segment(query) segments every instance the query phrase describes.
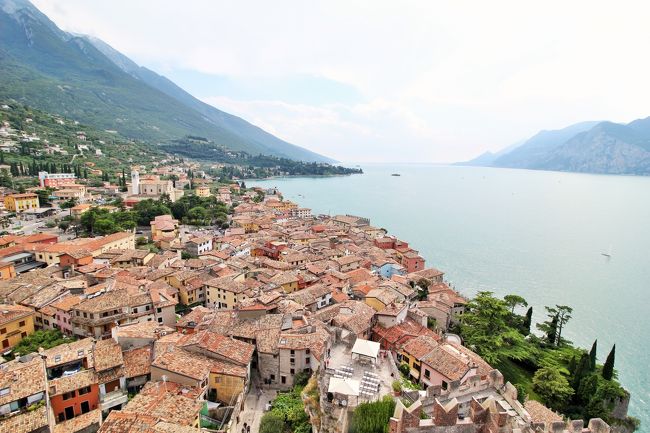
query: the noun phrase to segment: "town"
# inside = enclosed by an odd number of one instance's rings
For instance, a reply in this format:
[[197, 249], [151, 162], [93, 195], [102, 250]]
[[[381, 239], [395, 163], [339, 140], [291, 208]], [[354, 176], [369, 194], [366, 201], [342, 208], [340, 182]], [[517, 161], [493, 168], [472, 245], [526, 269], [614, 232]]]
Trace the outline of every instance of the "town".
[[[145, 170], [137, 166], [121, 177], [122, 187], [108, 182], [94, 188], [74, 173], [38, 172], [39, 185], [20, 193], [4, 188], [3, 227], [12, 230], [0, 238], [0, 338], [3, 358], [0, 367], [0, 430], [4, 432], [195, 432], [258, 432], [280, 398], [297, 400], [297, 420], [279, 419], [279, 432], [291, 421], [293, 431], [347, 432], [358, 406], [389, 401], [394, 408], [387, 421], [390, 433], [427, 432], [610, 432], [610, 427], [601, 419], [565, 422], [560, 415], [531, 398], [522, 403], [514, 386], [472, 350], [453, 331], [463, 317], [467, 302], [445, 278], [444, 272], [427, 266], [417, 250], [360, 215], [313, 215], [311, 210], [283, 198], [279, 189], [248, 188], [240, 181], [219, 182], [190, 162]], [[21, 343], [40, 334], [60, 335], [55, 345], [20, 351]], [[191, 207], [179, 220], [167, 209], [186, 200]], [[41, 208], [39, 189], [51, 190], [52, 202]], [[188, 199], [218, 206], [216, 217]], [[137, 212], [139, 222], [120, 225], [129, 212]]]

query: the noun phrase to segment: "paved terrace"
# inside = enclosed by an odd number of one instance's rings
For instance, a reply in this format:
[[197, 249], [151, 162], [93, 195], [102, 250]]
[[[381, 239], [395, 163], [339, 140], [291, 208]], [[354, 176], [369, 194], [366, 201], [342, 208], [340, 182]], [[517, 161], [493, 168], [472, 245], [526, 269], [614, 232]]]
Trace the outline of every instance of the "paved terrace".
[[[359, 362], [357, 359], [352, 359], [351, 349], [343, 344], [336, 344], [331, 348], [330, 357], [325, 374], [325, 378], [321, 382], [323, 389], [320, 391], [326, 396], [330, 377], [334, 375], [335, 371], [345, 367], [352, 367], [352, 373], [349, 378], [357, 380], [361, 382], [365, 372], [370, 372], [375, 374], [379, 377], [380, 383], [379, 392], [375, 393], [371, 399], [359, 396], [359, 403], [371, 400], [377, 400], [387, 394], [392, 394], [392, 382], [397, 378], [394, 374], [394, 368], [391, 368], [391, 361], [389, 357], [383, 357], [384, 351], [381, 351], [376, 364]], [[355, 399], [351, 397], [349, 405], [356, 405]]]

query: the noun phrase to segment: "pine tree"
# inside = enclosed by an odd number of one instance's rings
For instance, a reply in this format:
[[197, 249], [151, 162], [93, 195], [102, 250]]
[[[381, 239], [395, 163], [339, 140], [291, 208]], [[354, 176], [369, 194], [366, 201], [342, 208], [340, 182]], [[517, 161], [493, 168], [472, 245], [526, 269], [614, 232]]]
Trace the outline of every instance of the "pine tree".
[[615, 344], [611, 350], [606, 359], [605, 363], [603, 367], [602, 374], [603, 378], [607, 380], [611, 380], [614, 374], [615, 352]]
[[549, 342], [552, 346], [556, 344], [557, 336], [558, 318], [556, 314], [551, 321], [548, 333], [547, 334], [547, 338]]
[[522, 326], [525, 335], [529, 335], [530, 333], [531, 322], [532, 322], [533, 306], [529, 307], [524, 318], [524, 320]]
[[589, 354], [590, 356], [590, 369], [592, 372], [595, 371], [596, 367], [597, 349], [597, 340], [595, 340], [593, 344]]

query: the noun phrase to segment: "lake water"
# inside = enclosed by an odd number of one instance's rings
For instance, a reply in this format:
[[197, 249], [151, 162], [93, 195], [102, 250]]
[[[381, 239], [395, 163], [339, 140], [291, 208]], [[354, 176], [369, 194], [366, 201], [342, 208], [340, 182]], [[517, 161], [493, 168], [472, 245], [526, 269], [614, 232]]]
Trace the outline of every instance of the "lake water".
[[[287, 198], [318, 213], [329, 214], [349, 213], [369, 217], [372, 225], [384, 228], [408, 242], [427, 260], [427, 265], [441, 269], [454, 287], [469, 297], [479, 290], [490, 290], [501, 296], [514, 292], [526, 298], [535, 311], [534, 320], [543, 320], [544, 305], [572, 305], [574, 312], [563, 336], [588, 349], [597, 338], [601, 363], [616, 342], [616, 365], [620, 381], [633, 394], [629, 413], [642, 419], [641, 431], [650, 432], [650, 374], [646, 368], [650, 363], [650, 211], [650, 177], [607, 176], [503, 169], [425, 165], [364, 165], [364, 175], [322, 178], [279, 178], [245, 183], [268, 187], [277, 186]], [[610, 259], [600, 254], [610, 252]]]

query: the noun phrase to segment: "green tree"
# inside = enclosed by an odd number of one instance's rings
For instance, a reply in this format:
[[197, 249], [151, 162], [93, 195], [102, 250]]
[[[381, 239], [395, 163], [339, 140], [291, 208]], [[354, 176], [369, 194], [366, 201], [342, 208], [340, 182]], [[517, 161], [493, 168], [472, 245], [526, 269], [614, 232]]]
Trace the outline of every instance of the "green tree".
[[533, 377], [533, 389], [540, 397], [543, 403], [552, 409], [560, 411], [564, 408], [572, 395], [574, 391], [567, 380], [557, 369], [550, 367], [545, 367], [536, 371]]
[[59, 205], [61, 209], [68, 209], [73, 207], [77, 205], [77, 200], [76, 198], [72, 198], [64, 202]]
[[13, 348], [12, 353], [15, 354], [25, 355], [31, 353], [37, 352], [40, 347], [46, 350], [64, 343], [68, 343], [75, 340], [64, 336], [60, 330], [39, 330], [24, 338]]
[[615, 344], [609, 353], [603, 366], [602, 377], [607, 380], [612, 380], [614, 376], [615, 353]]
[[61, 221], [60, 223], [59, 221], [58, 227], [65, 233], [68, 229], [70, 226], [70, 222], [68, 221]]
[[554, 308], [548, 307], [544, 307], [547, 311], [547, 315], [548, 319], [545, 321], [536, 325], [538, 329], [544, 333], [546, 337], [546, 341], [551, 345], [555, 345], [557, 340], [558, 322], [558, 316], [557, 312]]
[[525, 335], [529, 335], [530, 333], [530, 329], [532, 322], [533, 306], [529, 307], [524, 317], [524, 319], [522, 325], [522, 331]]
[[589, 353], [590, 359], [590, 371], [593, 371], [592, 372], [596, 370], [597, 352], [597, 340], [595, 340], [593, 344]]
[[528, 305], [527, 301], [522, 297], [521, 296], [510, 294], [512, 295], [507, 295], [503, 298], [507, 306], [511, 308], [511, 313], [514, 313], [515, 308], [520, 305], [524, 307], [527, 307]]
[[589, 375], [590, 369], [590, 358], [588, 353], [584, 352], [581, 357], [577, 365], [573, 374], [572, 382], [572, 386], [576, 391], [580, 386], [585, 377]]
[[93, 233], [99, 235], [106, 235], [114, 233], [120, 230], [119, 228], [112, 219], [108, 218], [100, 218], [102, 219], [97, 219], [94, 223], [93, 229]]
[[467, 345], [483, 357], [485, 361], [491, 364], [495, 364], [508, 358], [521, 359], [526, 356], [524, 348], [525, 342], [521, 333], [508, 324], [511, 314], [505, 302], [494, 297], [492, 292], [481, 291], [467, 305], [461, 326], [461, 333]]

